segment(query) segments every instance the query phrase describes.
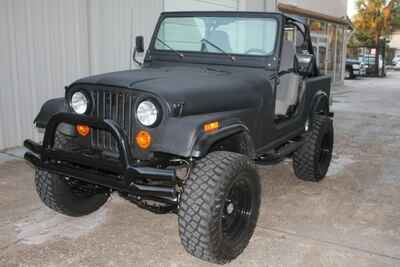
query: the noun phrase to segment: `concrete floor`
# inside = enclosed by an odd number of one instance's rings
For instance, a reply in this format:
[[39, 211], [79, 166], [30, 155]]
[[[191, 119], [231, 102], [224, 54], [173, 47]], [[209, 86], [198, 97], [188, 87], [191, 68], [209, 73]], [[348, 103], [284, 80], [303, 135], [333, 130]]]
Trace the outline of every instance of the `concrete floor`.
[[[263, 201], [258, 226], [249, 246], [242, 255], [228, 266], [400, 266], [400, 74], [391, 74], [385, 79], [365, 79], [346, 82], [344, 87], [337, 91], [334, 101], [336, 139], [334, 160], [327, 178], [319, 184], [308, 183], [295, 179], [290, 162], [271, 167], [259, 167], [263, 180]], [[99, 211], [83, 218], [74, 219], [59, 215], [43, 206], [34, 191], [31, 167], [13, 156], [2, 154], [0, 161], [0, 266], [206, 266], [210, 265], [186, 254], [180, 244], [177, 229], [177, 219], [175, 215], [156, 216], [115, 196]]]

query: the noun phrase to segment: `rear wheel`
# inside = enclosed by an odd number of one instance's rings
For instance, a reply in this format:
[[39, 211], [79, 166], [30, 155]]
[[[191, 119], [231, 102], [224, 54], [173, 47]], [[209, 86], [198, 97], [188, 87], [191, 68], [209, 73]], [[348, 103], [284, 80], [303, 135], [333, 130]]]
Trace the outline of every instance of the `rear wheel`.
[[[109, 196], [109, 192], [103, 188], [68, 177], [62, 176], [42, 170], [35, 170], [35, 180], [36, 190], [40, 198], [45, 205], [54, 210], [65, 215], [77, 217], [89, 214], [101, 207], [107, 200]], [[57, 148], [62, 148], [71, 145], [71, 137], [64, 136], [62, 133], [57, 132], [55, 136], [54, 146]]]
[[323, 179], [326, 175], [329, 168], [332, 156], [334, 137], [334, 133], [332, 120], [330, 117], [322, 115], [314, 115], [311, 125], [311, 129], [307, 134], [305, 142], [301, 148], [293, 154], [293, 165], [294, 171], [297, 177], [303, 180], [317, 182]]
[[246, 247], [253, 234], [258, 217], [261, 191], [260, 180], [253, 162], [246, 156], [230, 152], [217, 151], [211, 153], [197, 162], [189, 178], [184, 185], [184, 190], [181, 196], [180, 205], [178, 214], [179, 232], [183, 246], [192, 255], [206, 261], [222, 264], [230, 261], [239, 256]]

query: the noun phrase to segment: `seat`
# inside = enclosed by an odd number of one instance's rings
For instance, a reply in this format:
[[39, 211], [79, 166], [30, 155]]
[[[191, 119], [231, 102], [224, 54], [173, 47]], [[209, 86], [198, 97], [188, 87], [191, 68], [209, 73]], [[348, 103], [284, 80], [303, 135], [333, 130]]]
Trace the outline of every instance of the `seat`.
[[[211, 32], [208, 38], [209, 41], [217, 46], [223, 50], [228, 53], [232, 52], [232, 49], [230, 43], [229, 37], [227, 33], [223, 31], [219, 31], [218, 30]], [[221, 53], [221, 51], [214, 47], [210, 45], [207, 45], [207, 51], [210, 52], [217, 53]]]
[[277, 88], [276, 94], [275, 111], [275, 115], [288, 116], [292, 106], [296, 105], [298, 100], [298, 96], [300, 92], [300, 87], [302, 83], [302, 77], [293, 71], [294, 61], [296, 53], [296, 48], [294, 43], [290, 41], [285, 40], [283, 44], [280, 71], [282, 74], [280, 77], [280, 82]]
[[280, 83], [277, 90], [276, 99], [275, 114], [278, 115], [285, 115], [283, 116], [289, 115], [288, 112], [290, 107], [296, 105], [298, 99], [299, 89], [301, 82], [301, 77], [294, 73], [289, 73], [282, 76]]

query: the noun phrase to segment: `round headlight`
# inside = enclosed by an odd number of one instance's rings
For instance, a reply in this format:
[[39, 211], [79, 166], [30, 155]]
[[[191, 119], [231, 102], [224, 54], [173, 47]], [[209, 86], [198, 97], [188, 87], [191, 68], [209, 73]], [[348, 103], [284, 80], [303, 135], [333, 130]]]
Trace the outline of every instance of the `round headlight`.
[[136, 113], [137, 118], [140, 123], [145, 126], [150, 126], [154, 125], [157, 121], [159, 112], [155, 104], [148, 100], [146, 100], [141, 102], [138, 106]]
[[83, 114], [87, 111], [88, 107], [88, 99], [84, 93], [80, 92], [76, 92], [72, 95], [71, 99], [71, 103], [70, 104], [73, 111], [79, 114]]

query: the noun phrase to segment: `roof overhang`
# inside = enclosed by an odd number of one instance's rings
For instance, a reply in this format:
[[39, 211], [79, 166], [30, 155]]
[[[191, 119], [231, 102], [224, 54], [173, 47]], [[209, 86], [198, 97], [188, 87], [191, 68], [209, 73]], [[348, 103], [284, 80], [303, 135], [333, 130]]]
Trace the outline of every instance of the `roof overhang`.
[[303, 16], [319, 20], [323, 20], [329, 22], [344, 25], [349, 27], [352, 28], [352, 27], [351, 23], [347, 17], [337, 17], [329, 15], [324, 14], [310, 10], [298, 7], [299, 6], [294, 5], [279, 3], [278, 6], [279, 11], [290, 14]]

